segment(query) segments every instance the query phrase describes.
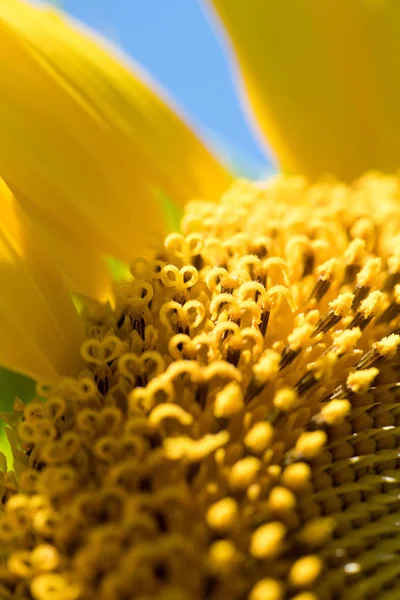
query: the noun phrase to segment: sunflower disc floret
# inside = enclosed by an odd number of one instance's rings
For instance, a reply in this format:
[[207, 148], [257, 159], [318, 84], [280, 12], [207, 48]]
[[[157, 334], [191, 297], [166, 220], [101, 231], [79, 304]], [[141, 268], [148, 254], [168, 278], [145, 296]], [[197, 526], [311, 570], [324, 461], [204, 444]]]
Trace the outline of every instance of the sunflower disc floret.
[[38, 384], [37, 397], [27, 407], [16, 401], [14, 414], [9, 417], [17, 478], [3, 470], [0, 486], [3, 507], [0, 516], [0, 598], [32, 600], [227, 600], [360, 600], [365, 599], [396, 600], [400, 594], [399, 471], [400, 421], [398, 353], [400, 342], [400, 199], [398, 178], [370, 173], [349, 187], [330, 180], [311, 186], [302, 178], [280, 178], [264, 183], [236, 182], [218, 204], [195, 200], [188, 205], [178, 234], [169, 235], [153, 260], [137, 259], [131, 263], [132, 280], [117, 287], [115, 310], [101, 306], [86, 313], [87, 338], [80, 349], [86, 366], [76, 379], [64, 379], [51, 388]]

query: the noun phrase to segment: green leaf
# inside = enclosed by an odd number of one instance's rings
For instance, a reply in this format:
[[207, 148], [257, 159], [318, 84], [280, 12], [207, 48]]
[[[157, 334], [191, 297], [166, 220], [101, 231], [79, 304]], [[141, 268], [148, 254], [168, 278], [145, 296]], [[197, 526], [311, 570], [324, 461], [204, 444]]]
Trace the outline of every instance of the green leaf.
[[31, 379], [25, 376], [21, 375], [0, 367], [0, 411], [11, 411], [12, 409], [15, 398], [17, 396], [24, 402], [28, 402], [34, 397], [35, 391], [35, 382]]
[[[35, 392], [35, 382], [29, 378], [0, 367], [0, 412], [12, 412], [14, 400], [18, 396], [25, 404], [34, 398]], [[0, 451], [5, 454], [9, 465], [12, 464], [11, 452], [4, 428], [4, 422], [0, 418]]]

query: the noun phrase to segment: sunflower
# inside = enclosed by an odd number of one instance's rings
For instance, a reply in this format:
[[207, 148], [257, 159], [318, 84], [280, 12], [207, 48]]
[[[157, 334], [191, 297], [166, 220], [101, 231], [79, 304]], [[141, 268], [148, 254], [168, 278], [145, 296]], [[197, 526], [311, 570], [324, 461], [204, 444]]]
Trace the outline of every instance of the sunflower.
[[[60, 13], [19, 0], [0, 0], [0, 199], [1, 365], [36, 380], [35, 396], [26, 404], [16, 397], [12, 412], [2, 413], [13, 454], [13, 471], [0, 453], [0, 598], [24, 600], [363, 600], [398, 600], [400, 593], [399, 472], [400, 428], [399, 378], [400, 314], [400, 182], [394, 171], [398, 165], [398, 57], [400, 6], [396, 0], [278, 0], [213, 0], [213, 6], [229, 35], [240, 69], [247, 101], [265, 139], [271, 141], [285, 173], [265, 181], [236, 180], [215, 158], [146, 76], [102, 41]], [[110, 279], [109, 257], [129, 263], [129, 275], [118, 283]], [[178, 232], [168, 233], [171, 206], [185, 207]]]

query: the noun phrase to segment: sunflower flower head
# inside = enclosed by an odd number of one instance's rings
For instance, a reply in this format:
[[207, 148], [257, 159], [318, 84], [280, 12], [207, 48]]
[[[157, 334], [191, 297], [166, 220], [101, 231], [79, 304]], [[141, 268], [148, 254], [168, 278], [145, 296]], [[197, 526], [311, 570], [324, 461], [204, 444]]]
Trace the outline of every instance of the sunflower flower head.
[[[16, 397], [12, 412], [2, 413], [13, 455], [13, 472], [0, 452], [0, 600], [287, 600], [398, 600], [400, 585], [399, 489], [400, 411], [399, 395], [400, 297], [400, 178], [371, 171], [349, 184], [369, 168], [395, 171], [399, 155], [397, 74], [399, 6], [394, 0], [315, 1], [211, 0], [231, 38], [249, 102], [262, 133], [272, 142], [280, 162], [298, 177], [282, 175], [266, 182], [235, 181], [229, 174], [137, 67], [59, 13], [18, 0], [0, 0], [0, 177], [0, 355], [0, 364], [37, 380], [36, 395], [27, 405]], [[105, 257], [130, 260], [130, 276], [115, 287], [112, 304], [103, 302], [112, 292]], [[179, 232], [167, 235], [162, 201], [186, 205]], [[68, 293], [86, 295], [79, 316]], [[152, 246], [144, 258], [135, 258], [139, 249]]]
[[75, 377], [63, 378], [51, 387], [38, 384], [36, 400], [25, 406], [17, 401], [14, 414], [8, 417], [17, 479], [2, 465], [0, 531], [0, 597], [42, 600], [210, 599], [291, 600], [397, 598], [400, 571], [398, 560], [399, 451], [398, 350], [400, 343], [400, 183], [397, 178], [371, 173], [349, 186], [330, 180], [311, 185], [302, 177], [279, 177], [264, 184], [237, 181], [216, 204], [202, 199], [188, 203], [179, 233], [168, 235], [153, 259], [135, 259], [131, 264], [132, 280], [118, 286], [115, 310], [105, 307], [85, 313], [87, 336], [80, 349], [85, 368]]

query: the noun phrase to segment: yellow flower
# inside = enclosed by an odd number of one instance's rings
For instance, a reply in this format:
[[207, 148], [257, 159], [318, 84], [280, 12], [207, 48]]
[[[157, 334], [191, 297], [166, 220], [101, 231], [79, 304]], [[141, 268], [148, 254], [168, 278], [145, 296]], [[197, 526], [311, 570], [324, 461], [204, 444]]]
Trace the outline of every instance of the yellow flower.
[[64, 378], [48, 387], [39, 384], [37, 397], [25, 407], [18, 402], [9, 419], [18, 487], [9, 472], [0, 483], [5, 505], [0, 521], [0, 595], [5, 598], [122, 600], [126, 598], [217, 599], [344, 599], [395, 598], [398, 593], [399, 407], [398, 347], [400, 343], [400, 179], [371, 174], [351, 186], [335, 183], [308, 184], [305, 179], [280, 177], [262, 184], [239, 181], [216, 203], [203, 200], [189, 202], [181, 224], [182, 233], [169, 234], [153, 259], [132, 261], [133, 280], [117, 285], [115, 309], [100, 307], [86, 316], [87, 336], [80, 349], [85, 364], [76, 377]]
[[0, 178], [0, 197], [1, 213], [0, 236], [0, 279], [1, 283], [0, 306], [0, 364], [28, 375], [36, 379], [51, 381], [61, 375], [75, 375], [80, 366], [79, 348], [84, 336], [84, 329], [64, 286], [61, 278], [50, 257], [42, 246], [29, 221], [3, 181]]
[[[397, 600], [400, 587], [399, 487], [400, 411], [399, 396], [400, 296], [400, 177], [371, 172], [349, 185], [328, 177], [312, 183], [303, 176], [280, 176], [265, 182], [236, 181], [215, 203], [214, 194], [227, 176], [175, 116], [164, 132], [152, 130], [158, 111], [145, 123], [149, 138], [134, 140], [131, 134], [132, 111], [123, 112], [123, 127], [110, 96], [140, 84], [119, 78], [120, 66], [105, 55], [101, 81], [114, 84], [103, 90], [94, 58], [103, 52], [55, 18], [14, 0], [0, 4], [6, 51], [3, 56], [14, 76], [2, 82], [6, 99], [0, 99], [1, 130], [7, 131], [0, 164], [19, 204], [5, 184], [1, 184], [0, 266], [2, 330], [0, 334], [0, 362], [37, 378], [37, 395], [26, 407], [16, 398], [13, 414], [5, 415], [14, 457], [15, 476], [0, 457], [0, 598], [39, 600], [244, 600]], [[275, 17], [283, 18], [279, 5], [266, 0], [214, 0], [229, 27], [247, 73], [252, 102], [261, 115], [265, 103], [283, 111], [276, 127], [290, 152], [276, 146], [286, 163], [311, 175], [327, 171], [348, 177], [372, 166], [395, 167], [362, 147], [362, 157], [345, 148], [347, 113], [332, 126], [321, 92], [316, 105], [327, 134], [343, 133], [343, 144], [307, 142], [299, 132], [310, 120], [300, 83], [288, 92], [281, 76], [283, 98], [276, 87], [270, 102], [263, 86], [271, 73], [259, 63], [260, 23], [271, 29]], [[92, 302], [76, 317], [60, 276], [28, 219], [43, 235], [68, 282], [117, 244], [129, 252], [121, 232], [140, 229], [142, 202], [150, 205], [152, 184], [186, 203], [180, 231], [155, 240], [153, 255], [130, 262], [132, 278], [115, 286], [115, 306]], [[56, 119], [41, 140], [32, 129], [25, 146], [19, 118], [11, 119], [16, 102], [6, 102], [10, 89], [21, 102], [22, 83], [42, 90], [34, 76], [43, 66], [47, 84], [57, 87], [61, 113], [69, 116], [69, 129]], [[67, 130], [90, 132], [99, 117], [102, 125], [92, 139], [85, 136], [86, 150], [75, 155], [68, 144], [59, 150], [74, 177], [65, 181], [58, 158], [50, 153], [49, 140], [64, 139]], [[62, 264], [55, 245], [82, 241], [86, 231], [94, 241], [78, 272], [75, 256]], [[140, 203], [129, 208], [112, 175], [129, 185], [124, 161], [134, 153], [143, 169], [134, 174], [131, 185]], [[18, 115], [29, 132], [30, 115], [45, 123], [39, 102], [25, 102]], [[198, 186], [187, 182], [185, 169], [199, 150], [201, 156]], [[146, 107], [170, 111], [142, 87], [131, 107], [144, 95]], [[89, 178], [93, 166], [101, 180], [98, 216], [90, 192], [97, 180]], [[383, 156], [396, 160], [392, 143], [381, 134]], [[285, 112], [286, 96], [299, 97], [299, 112]], [[92, 147], [97, 140], [102, 151], [114, 152], [109, 163]], [[174, 149], [169, 153], [158, 137], [164, 135]], [[318, 3], [298, 3], [316, 14]], [[293, 73], [282, 58], [282, 75]], [[90, 149], [97, 160], [87, 162]], [[210, 181], [202, 167], [214, 173]], [[354, 8], [370, 6], [360, 0]]]
[[351, 180], [371, 168], [392, 172], [398, 169], [400, 150], [400, 125], [398, 108], [400, 100], [400, 2], [394, 0], [210, 0], [225, 25], [241, 69], [247, 98], [263, 136], [272, 146], [283, 166], [291, 172], [313, 177], [332, 172], [339, 178]]
[[166, 197], [181, 206], [189, 197], [198, 196], [216, 199], [229, 183], [230, 177], [164, 99], [159, 91], [137, 68], [79, 26], [49, 7], [35, 7], [21, 0], [0, 0], [0, 172], [48, 244], [72, 291], [102, 297], [107, 280], [102, 258], [107, 254], [127, 260], [166, 232], [166, 220], [161, 201]]

